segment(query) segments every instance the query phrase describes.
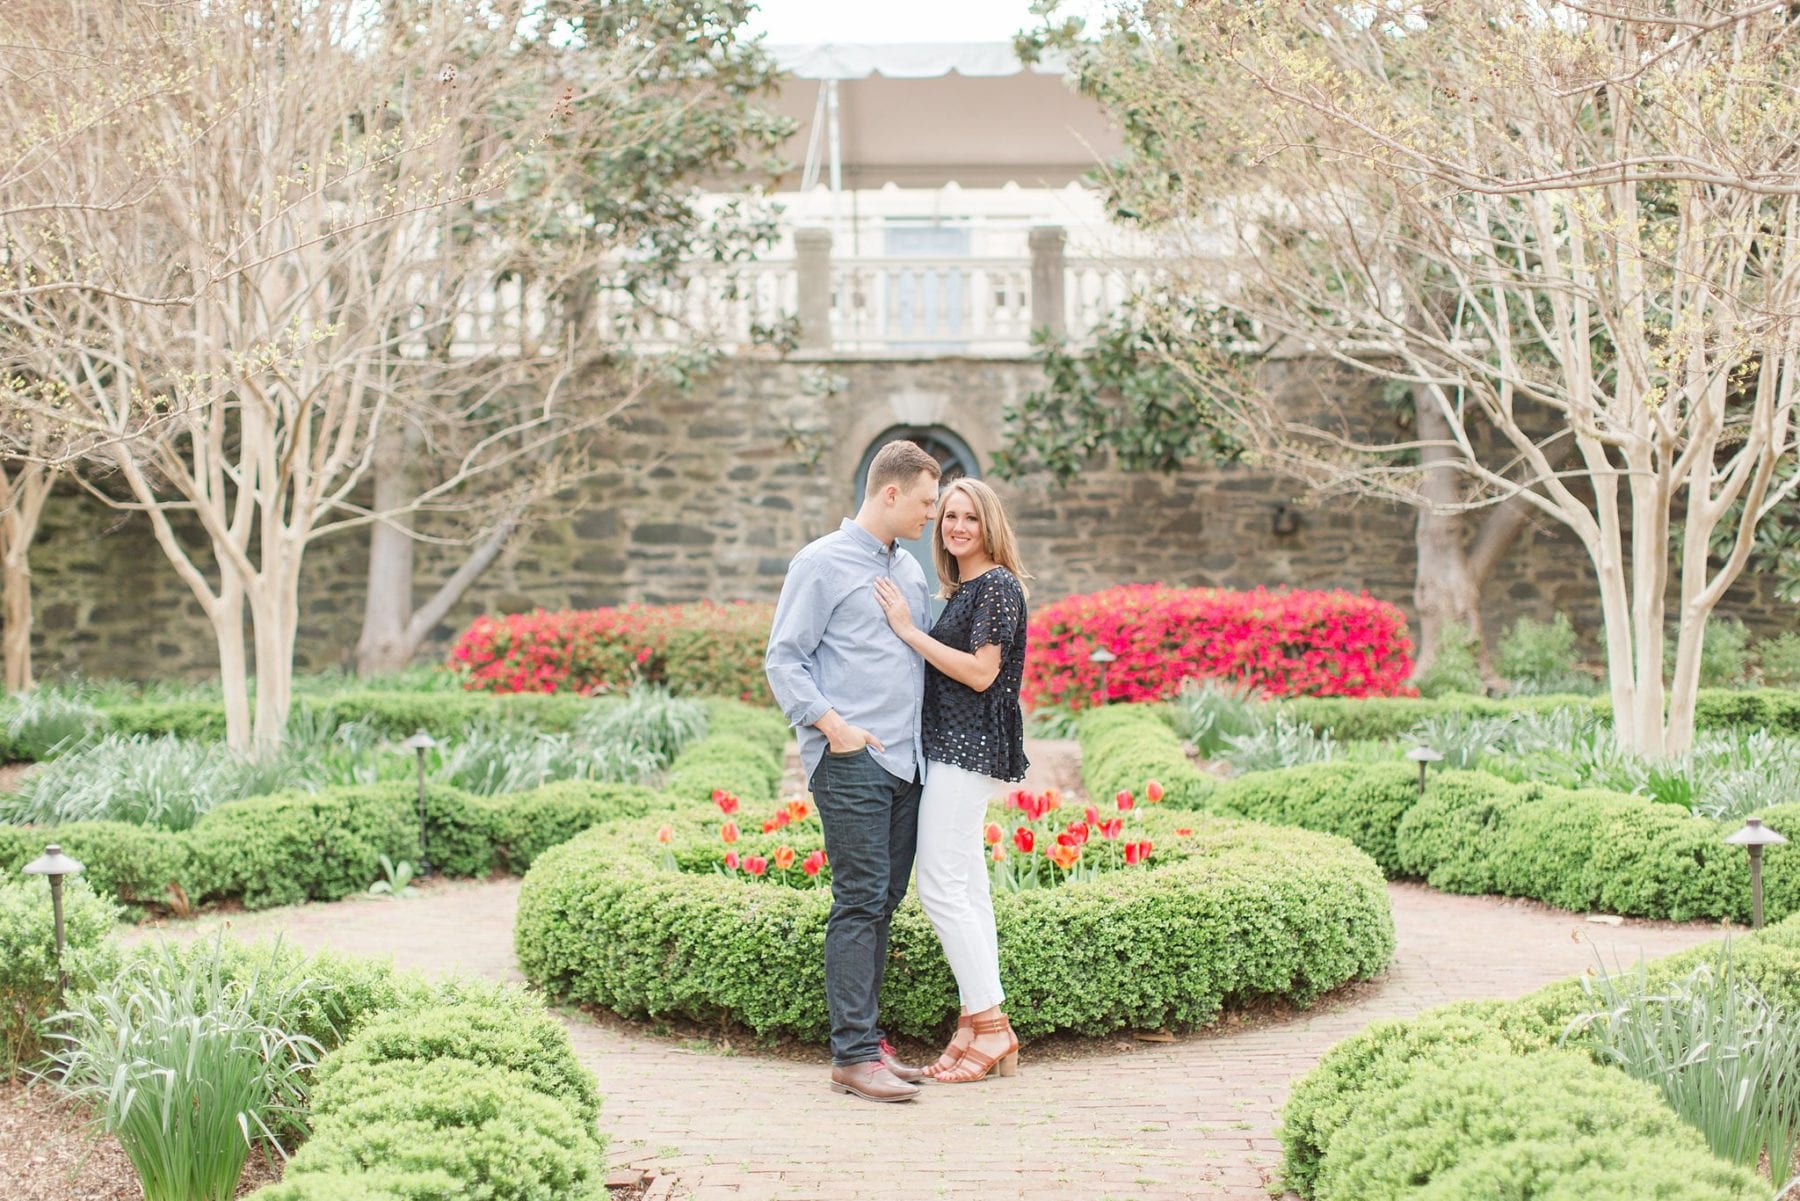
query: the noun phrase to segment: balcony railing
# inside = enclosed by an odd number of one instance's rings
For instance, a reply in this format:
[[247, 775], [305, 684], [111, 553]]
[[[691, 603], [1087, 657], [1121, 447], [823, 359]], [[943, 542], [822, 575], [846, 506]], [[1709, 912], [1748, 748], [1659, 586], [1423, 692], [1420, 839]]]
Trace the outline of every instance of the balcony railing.
[[[1029, 232], [1029, 255], [1009, 257], [859, 255], [835, 258], [828, 230], [797, 229], [793, 257], [768, 259], [698, 272], [681, 294], [653, 297], [651, 305], [600, 302], [596, 317], [617, 337], [645, 349], [681, 343], [699, 330], [728, 348], [746, 346], [797, 318], [799, 347], [807, 351], [888, 355], [1015, 355], [1027, 351], [1033, 331], [1042, 327], [1080, 342], [1127, 298], [1154, 280], [1150, 263], [1064, 257], [1064, 230], [1038, 226]], [[519, 319], [532, 320], [536, 309], [524, 288], [508, 284], [459, 323], [457, 344], [466, 353], [501, 350], [518, 343], [508, 332]]]

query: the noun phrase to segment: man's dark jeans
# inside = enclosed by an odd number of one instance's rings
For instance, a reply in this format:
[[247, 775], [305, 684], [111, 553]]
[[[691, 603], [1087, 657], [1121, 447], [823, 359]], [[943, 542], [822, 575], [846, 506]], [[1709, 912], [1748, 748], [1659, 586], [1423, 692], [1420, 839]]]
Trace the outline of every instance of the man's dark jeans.
[[915, 855], [921, 784], [891, 775], [865, 749], [848, 754], [826, 753], [811, 778], [811, 790], [824, 827], [825, 847], [831, 870], [833, 900], [826, 933], [825, 972], [834, 1066], [846, 1066], [878, 1060], [882, 1033], [876, 1024], [891, 918], [904, 896]]

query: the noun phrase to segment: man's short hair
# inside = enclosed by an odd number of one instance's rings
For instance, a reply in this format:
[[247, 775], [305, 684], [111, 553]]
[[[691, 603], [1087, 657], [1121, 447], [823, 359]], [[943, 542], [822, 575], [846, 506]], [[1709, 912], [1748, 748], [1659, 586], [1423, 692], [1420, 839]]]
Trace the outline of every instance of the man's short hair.
[[885, 445], [877, 452], [868, 470], [865, 494], [872, 497], [890, 484], [898, 485], [903, 491], [911, 486], [921, 472], [928, 473], [934, 481], [941, 477], [941, 468], [936, 458], [915, 443], [907, 440], [896, 440]]

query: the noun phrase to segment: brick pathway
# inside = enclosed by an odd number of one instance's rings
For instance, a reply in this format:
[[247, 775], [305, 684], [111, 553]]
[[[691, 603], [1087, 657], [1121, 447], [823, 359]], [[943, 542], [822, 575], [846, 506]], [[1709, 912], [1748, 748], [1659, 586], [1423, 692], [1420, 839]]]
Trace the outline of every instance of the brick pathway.
[[[966, 1087], [934, 1086], [914, 1104], [879, 1107], [828, 1092], [823, 1051], [811, 1062], [743, 1053], [612, 1024], [571, 1021], [575, 1045], [601, 1081], [614, 1162], [674, 1176], [673, 1198], [802, 1201], [912, 1201], [923, 1198], [1221, 1199], [1266, 1201], [1281, 1158], [1274, 1132], [1287, 1089], [1331, 1046], [1378, 1018], [1411, 1014], [1455, 999], [1515, 997], [1592, 965], [1597, 951], [1610, 963], [1666, 954], [1720, 936], [1718, 927], [1630, 921], [1611, 927], [1535, 904], [1442, 895], [1417, 885], [1389, 885], [1400, 947], [1388, 972], [1302, 1013], [1232, 1024], [1165, 1043], [1109, 1039], [1076, 1047], [1059, 1041], [1046, 1059], [1026, 1047], [1020, 1076]], [[439, 884], [409, 902], [358, 900], [237, 916], [230, 924], [245, 938], [276, 933], [303, 947], [391, 955], [401, 966], [518, 980], [510, 949], [517, 880]], [[168, 929], [183, 938], [212, 929], [221, 918]], [[1068, 757], [1050, 753], [1042, 766], [1067, 780]]]

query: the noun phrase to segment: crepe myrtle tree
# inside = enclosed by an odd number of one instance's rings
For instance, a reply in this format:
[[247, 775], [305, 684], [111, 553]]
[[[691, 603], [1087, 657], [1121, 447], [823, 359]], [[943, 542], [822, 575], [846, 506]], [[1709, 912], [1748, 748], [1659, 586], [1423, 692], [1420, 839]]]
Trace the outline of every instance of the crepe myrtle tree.
[[[1243, 364], [1243, 347], [1191, 344], [1165, 360], [1202, 381], [1236, 437], [1259, 459], [1327, 485], [1406, 499], [1449, 513], [1505, 504], [1566, 528], [1585, 550], [1600, 604], [1617, 740], [1646, 756], [1677, 755], [1690, 745], [1705, 620], [1745, 567], [1760, 527], [1795, 490], [1795, 350], [1800, 347], [1799, 21], [1787, 2], [1365, 3], [1141, 0], [1116, 7], [1092, 41], [1050, 11], [1048, 38], [1077, 44], [1082, 81], [1120, 117], [1133, 151], [1109, 180], [1115, 207], [1166, 238], [1169, 294], [1228, 313], [1262, 355], [1314, 355], [1402, 390], [1420, 417], [1400, 440], [1327, 403], [1297, 409], [1277, 402]], [[1673, 671], [1664, 675], [1665, 620], [1678, 619]]]
[[[137, 512], [210, 621], [218, 648], [230, 744], [243, 751], [276, 746], [287, 723], [304, 554], [319, 539], [356, 527], [413, 535], [412, 516], [440, 512], [473, 553], [451, 582], [465, 586], [486, 555], [581, 467], [583, 437], [635, 397], [643, 379], [594, 315], [596, 295], [619, 280], [618, 256], [672, 254], [638, 223], [607, 219], [587, 204], [596, 160], [636, 153], [651, 161], [673, 125], [641, 98], [648, 87], [670, 104], [703, 69], [643, 71], [657, 53], [648, 29], [595, 24], [592, 13], [631, 5], [333, 0], [249, 0], [175, 5], [129, 0], [73, 5], [39, 0], [5, 14], [20, 85], [0, 94], [16, 116], [44, 127], [57, 152], [6, 179], [5, 286], [0, 288], [0, 343], [8, 411], [83, 447], [115, 480], [102, 496]], [[655, 27], [700, 46], [730, 35], [742, 12]], [[125, 104], [116, 79], [146, 80]]]

